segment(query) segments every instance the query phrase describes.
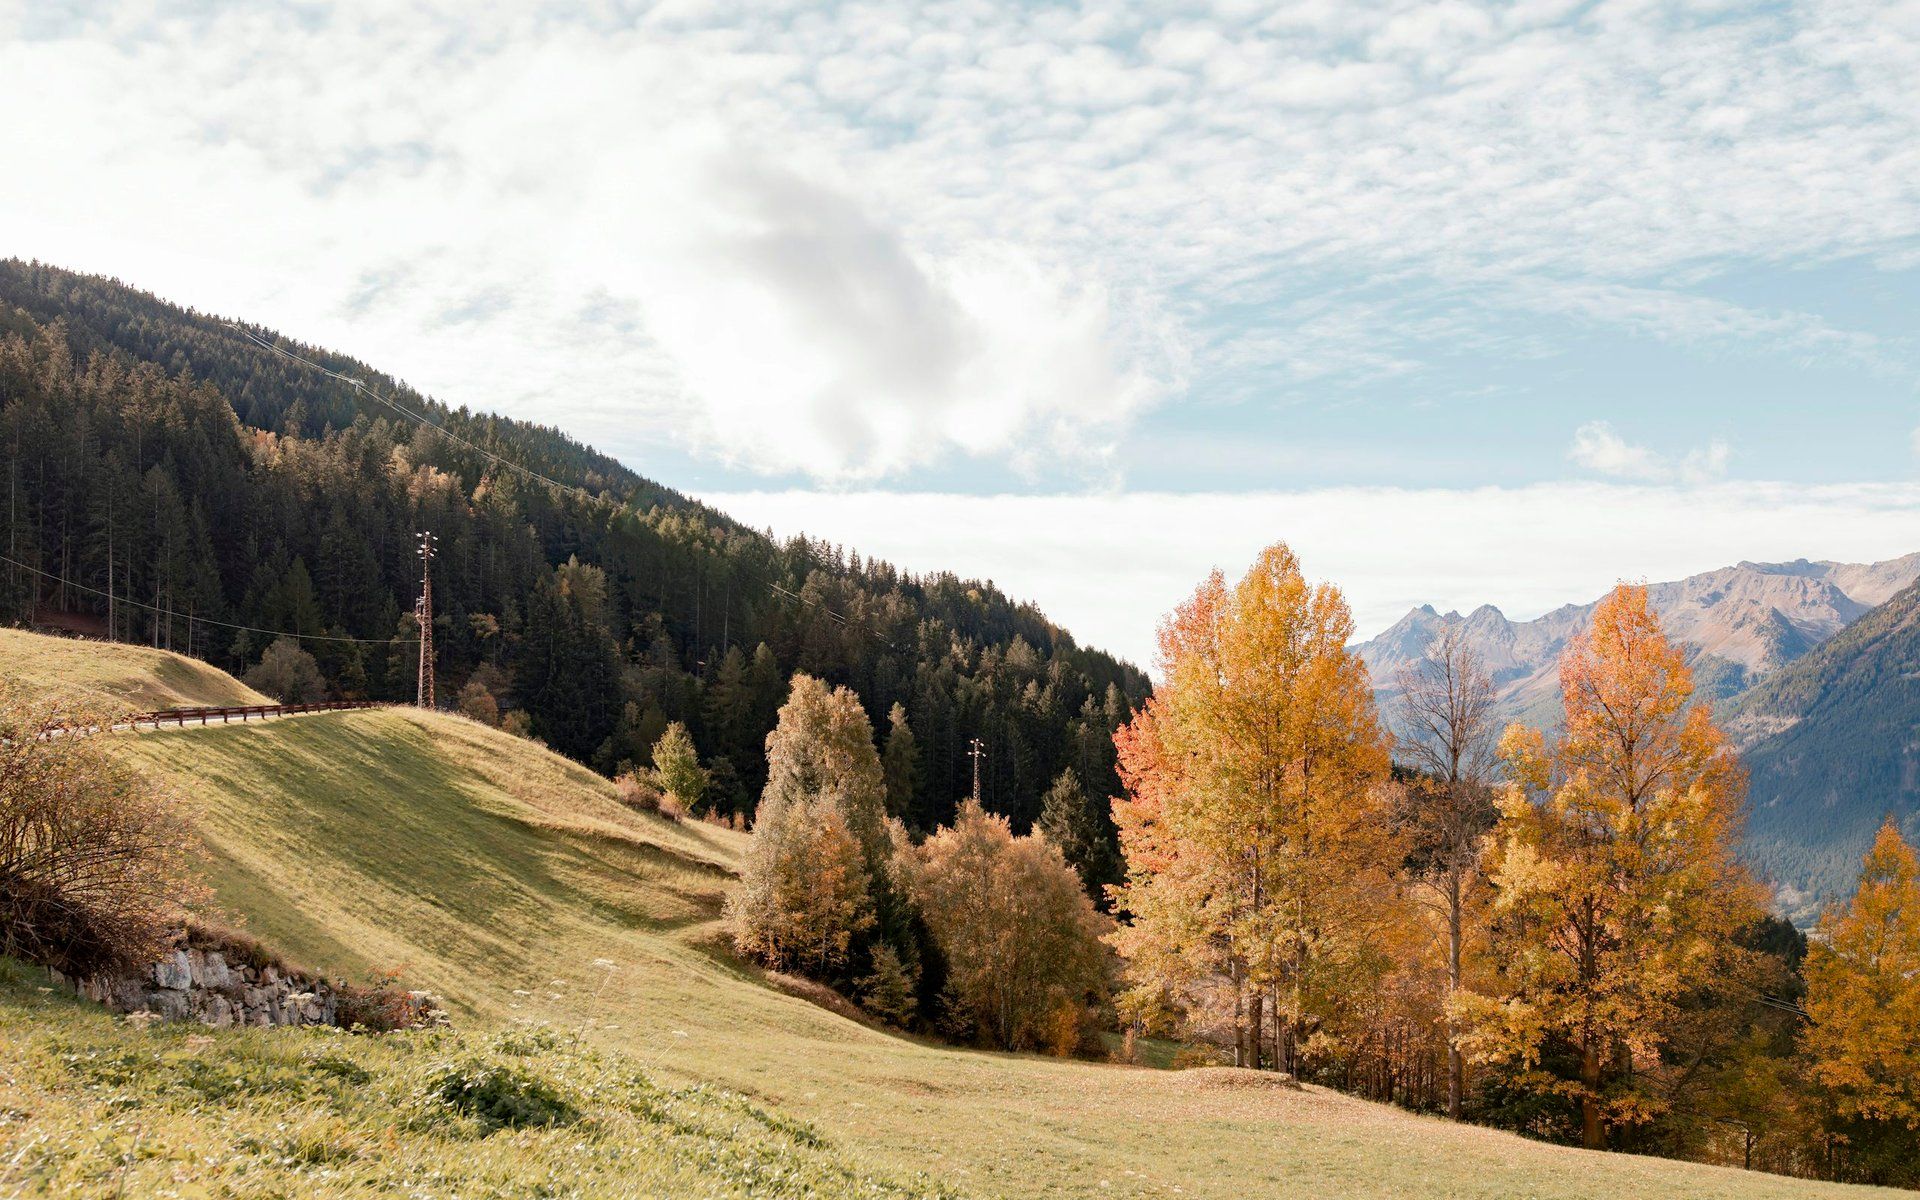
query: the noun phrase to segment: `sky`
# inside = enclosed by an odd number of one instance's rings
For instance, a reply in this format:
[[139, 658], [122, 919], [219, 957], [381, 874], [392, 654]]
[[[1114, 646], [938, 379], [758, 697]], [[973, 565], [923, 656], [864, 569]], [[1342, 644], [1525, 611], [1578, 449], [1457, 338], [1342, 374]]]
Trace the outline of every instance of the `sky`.
[[1155, 622], [1211, 569], [1242, 570], [1262, 544], [1288, 539], [1312, 575], [1342, 584], [1365, 636], [1420, 602], [1530, 616], [1627, 578], [1670, 578], [1748, 558], [1882, 559], [1920, 548], [1920, 3], [1659, 3], [1652, 0], [1085, 4], [391, 0], [0, 2], [0, 253], [111, 275], [179, 303], [252, 320], [370, 362], [444, 401], [555, 425], [762, 528], [827, 537], [919, 570], [952, 569], [1037, 601], [1082, 640], [1149, 663]]

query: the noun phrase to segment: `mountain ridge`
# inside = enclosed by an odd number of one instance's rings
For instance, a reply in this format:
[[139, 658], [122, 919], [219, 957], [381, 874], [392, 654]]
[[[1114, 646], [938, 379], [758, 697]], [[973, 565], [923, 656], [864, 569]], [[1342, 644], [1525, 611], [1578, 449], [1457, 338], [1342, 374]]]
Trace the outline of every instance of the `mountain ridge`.
[[1861, 858], [1883, 818], [1893, 816], [1910, 839], [1920, 837], [1920, 582], [1915, 582], [1815, 650], [1764, 679], [1728, 710], [1724, 724], [1741, 750], [1749, 772], [1748, 855], [1771, 874], [1780, 891], [1782, 909], [1799, 921], [1811, 919], [1827, 896], [1850, 894]]
[[[1702, 695], [1719, 702], [1732, 699], [1776, 669], [1814, 650], [1920, 576], [1920, 551], [1873, 564], [1801, 559], [1778, 563], [1742, 562], [1680, 579], [1649, 584], [1649, 600], [1671, 636], [1689, 650]], [[1559, 656], [1567, 641], [1585, 626], [1595, 602], [1563, 605], [1526, 622], [1509, 620], [1494, 604], [1482, 604], [1463, 617], [1457, 610], [1440, 613], [1430, 604], [1416, 606], [1387, 630], [1353, 648], [1372, 673], [1377, 698], [1389, 709], [1398, 691], [1393, 681], [1398, 669], [1424, 660], [1443, 628], [1461, 624], [1495, 684], [1499, 716], [1544, 726], [1557, 720]]]

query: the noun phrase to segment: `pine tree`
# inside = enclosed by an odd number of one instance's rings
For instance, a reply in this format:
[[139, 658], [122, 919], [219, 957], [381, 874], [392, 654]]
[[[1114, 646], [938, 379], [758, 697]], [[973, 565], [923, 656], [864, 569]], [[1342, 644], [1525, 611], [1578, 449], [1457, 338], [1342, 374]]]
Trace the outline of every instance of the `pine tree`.
[[1079, 876], [1090, 897], [1100, 899], [1106, 886], [1116, 881], [1111, 845], [1099, 827], [1077, 773], [1070, 768], [1061, 772], [1044, 796], [1036, 831], [1058, 850]]
[[861, 1006], [870, 1014], [898, 1028], [907, 1028], [912, 1022], [917, 1011], [916, 993], [918, 981], [916, 975], [904, 965], [900, 956], [892, 947], [882, 944], [873, 951], [873, 971], [858, 982]]
[[911, 823], [917, 818], [914, 807], [917, 764], [914, 738], [904, 705], [895, 702], [889, 711], [889, 728], [883, 754], [883, 767], [885, 778], [888, 816]]

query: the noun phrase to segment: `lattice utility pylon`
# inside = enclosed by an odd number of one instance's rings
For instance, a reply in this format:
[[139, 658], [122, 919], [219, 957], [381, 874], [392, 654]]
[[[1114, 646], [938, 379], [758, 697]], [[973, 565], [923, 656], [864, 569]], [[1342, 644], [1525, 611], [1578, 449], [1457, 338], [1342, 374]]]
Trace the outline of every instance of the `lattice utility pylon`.
[[970, 747], [968, 752], [972, 759], [973, 774], [972, 799], [976, 805], [982, 804], [980, 765], [982, 759], [985, 755], [984, 743], [980, 738], [976, 737], [970, 740]]
[[430, 563], [437, 550], [437, 536], [429, 532], [422, 532], [419, 536], [418, 553], [423, 565], [422, 586], [421, 593], [416, 603], [415, 614], [419, 629], [419, 655], [417, 705], [429, 709], [436, 707], [433, 638], [433, 618]]

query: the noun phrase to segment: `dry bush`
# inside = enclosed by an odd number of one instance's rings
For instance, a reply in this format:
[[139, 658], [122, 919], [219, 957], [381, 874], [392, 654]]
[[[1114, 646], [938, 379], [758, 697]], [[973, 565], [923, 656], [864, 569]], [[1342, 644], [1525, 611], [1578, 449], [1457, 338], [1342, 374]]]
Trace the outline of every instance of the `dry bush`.
[[109, 728], [120, 715], [75, 705], [0, 681], [0, 951], [80, 977], [145, 966], [167, 951], [190, 903], [201, 894], [186, 869], [194, 839], [173, 794], [111, 757], [106, 742], [111, 735], [83, 731]]
[[615, 779], [617, 797], [622, 804], [637, 811], [658, 814], [662, 809], [662, 795], [651, 779], [645, 774], [629, 770]]

